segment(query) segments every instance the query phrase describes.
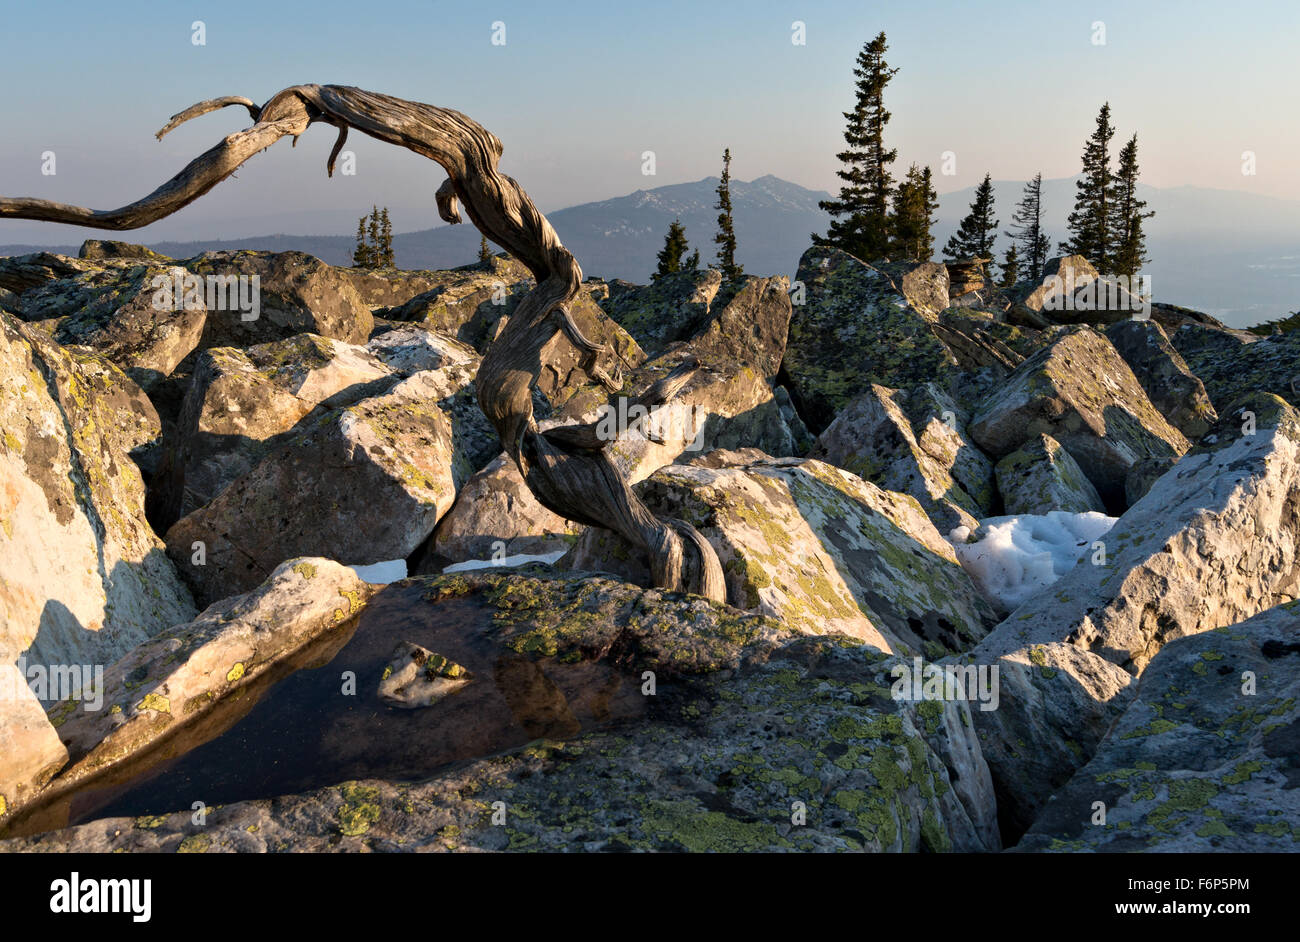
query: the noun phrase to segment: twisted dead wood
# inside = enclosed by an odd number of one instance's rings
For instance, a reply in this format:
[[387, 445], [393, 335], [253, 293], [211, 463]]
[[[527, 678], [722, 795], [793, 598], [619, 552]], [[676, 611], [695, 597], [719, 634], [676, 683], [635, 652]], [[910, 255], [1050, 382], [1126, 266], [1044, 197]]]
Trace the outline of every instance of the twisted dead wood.
[[[537, 280], [482, 359], [476, 382], [479, 403], [533, 494], [548, 509], [568, 519], [613, 530], [646, 550], [655, 586], [725, 601], [723, 574], [714, 550], [697, 530], [681, 520], [657, 518], [636, 496], [608, 456], [594, 424], [564, 426], [540, 432], [533, 416], [531, 391], [542, 373], [541, 350], [560, 331], [585, 354], [586, 371], [609, 388], [617, 388], [600, 359], [612, 353], [607, 346], [586, 337], [571, 315], [571, 306], [581, 289], [582, 269], [520, 185], [497, 169], [503, 146], [493, 134], [460, 112], [344, 86], [299, 85], [281, 91], [260, 107], [247, 98], [232, 96], [201, 102], [172, 117], [157, 138], [194, 117], [235, 104], [247, 108], [255, 124], [231, 134], [145, 198], [114, 210], [96, 210], [31, 198], [0, 198], [0, 218], [34, 219], [118, 231], [141, 227], [172, 214], [212, 189], [252, 156], [287, 135], [296, 139], [314, 122], [335, 126], [339, 133], [326, 164], [329, 175], [351, 128], [437, 161], [449, 177], [435, 193], [439, 216], [448, 223], [460, 223], [460, 205], [478, 230], [527, 266]], [[696, 365], [687, 361], [636, 399], [648, 408], [665, 402], [688, 381]]]

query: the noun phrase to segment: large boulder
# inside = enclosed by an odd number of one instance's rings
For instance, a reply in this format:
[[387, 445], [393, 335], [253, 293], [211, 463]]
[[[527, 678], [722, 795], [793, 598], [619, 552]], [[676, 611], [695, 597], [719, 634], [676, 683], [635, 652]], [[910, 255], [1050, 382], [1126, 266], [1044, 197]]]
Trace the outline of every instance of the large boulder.
[[476, 365], [478, 356], [462, 344], [413, 326], [378, 334], [366, 347], [306, 334], [246, 349], [221, 347], [205, 350], [198, 360], [150, 506], [151, 518], [161, 530], [210, 501], [237, 478], [246, 473], [301, 422], [317, 411], [342, 407], [386, 391], [403, 378], [421, 370], [453, 365]]
[[1042, 433], [999, 461], [995, 468], [997, 488], [1003, 502], [1003, 513], [1007, 515], [1032, 514], [1045, 514], [1055, 511], [1078, 513], [1094, 511], [1103, 512], [1105, 508], [1096, 490], [1067, 451], [1051, 436]]
[[144, 480], [128, 453], [158, 436], [158, 419], [138, 386], [104, 359], [65, 350], [7, 314], [0, 314], [0, 527], [0, 662], [11, 662], [24, 651], [29, 662], [56, 664], [104, 663], [166, 627], [192, 618], [193, 602], [144, 517]]
[[1048, 797], [1093, 754], [1104, 732], [1129, 702], [1134, 676], [1170, 641], [1235, 623], [1300, 595], [1300, 413], [1276, 397], [1261, 393], [1228, 411], [1209, 434], [1115, 523], [1113, 529], [1067, 575], [1017, 609], [970, 653], [976, 663], [1000, 665], [1002, 704], [999, 710], [977, 714], [984, 750], [997, 784], [1004, 825], [1017, 832], [1028, 826]]
[[1124, 480], [1131, 465], [1146, 457], [1180, 456], [1190, 444], [1154, 407], [1130, 369], [1104, 336], [1085, 326], [1066, 331], [1055, 342], [1026, 359], [1009, 379], [983, 401], [968, 428], [973, 439], [990, 454], [1000, 459], [1045, 433], [1065, 447], [1109, 506], [1120, 509], [1124, 506]]
[[1218, 418], [1201, 380], [1190, 370], [1159, 324], [1151, 320], [1125, 319], [1107, 328], [1106, 336], [1131, 369], [1153, 404], [1170, 423], [1192, 441], [1198, 440]]
[[159, 283], [174, 284], [173, 272], [180, 270], [152, 262], [121, 273], [111, 290], [100, 292], [76, 310], [59, 319], [52, 335], [60, 344], [86, 346], [105, 356], [148, 391], [172, 373], [201, 342], [208, 315], [204, 297], [178, 298], [174, 292], [161, 299], [153, 285]]
[[318, 554], [350, 564], [368, 564], [407, 557], [426, 539], [453, 502], [458, 487], [468, 478], [473, 465], [458, 447], [455, 416], [445, 402], [465, 390], [473, 372], [463, 365], [417, 372], [385, 393], [321, 415], [317, 420], [305, 424], [208, 503], [177, 522], [166, 532], [168, 551], [205, 604], [256, 587], [286, 558]]
[[216, 305], [210, 305], [201, 346], [252, 346], [307, 332], [351, 343], [365, 343], [375, 325], [371, 312], [343, 271], [302, 252], [264, 252], [242, 251], [208, 251], [182, 263], [187, 273], [196, 276], [203, 285], [205, 298], [219, 280], [242, 279], [255, 298], [257, 311], [243, 309], [229, 299], [236, 295], [232, 290]]
[[[978, 518], [990, 515], [992, 464], [965, 436], [961, 423], [966, 418], [959, 408], [931, 385], [908, 393], [872, 384], [866, 392], [848, 404], [819, 438], [808, 456], [834, 464], [887, 490], [908, 494], [916, 498], [943, 534], [959, 526], [976, 527]], [[912, 403], [921, 410], [915, 427], [906, 410]]]
[[[482, 738], [482, 750], [422, 781], [401, 783], [375, 778], [211, 807], [203, 827], [163, 806], [143, 819], [114, 818], [4, 843], [4, 850], [339, 850], [976, 851], [998, 850], [991, 787], [970, 722], [975, 703], [893, 697], [898, 662], [840, 636], [796, 639], [782, 624], [692, 597], [648, 591], [585, 574], [559, 579], [487, 571], [411, 582], [386, 588], [362, 612], [356, 635], [385, 632], [385, 617], [425, 626], [438, 637], [490, 653], [479, 676], [454, 695], [415, 713], [465, 725], [465, 741], [499, 724], [504, 737]], [[565, 718], [564, 735], [530, 734], [518, 724], [540, 721], [543, 704], [549, 729]], [[610, 725], [619, 712], [636, 711], [637, 722]]]
[[[739, 463], [717, 467], [673, 465], [658, 472], [637, 490], [642, 498], [658, 514], [683, 519], [697, 527], [716, 549], [726, 575], [728, 601], [736, 607], [777, 617], [797, 631], [811, 633], [840, 632], [866, 641], [883, 651], [938, 656], [972, 647], [997, 619], [989, 602], [980, 594], [914, 498], [886, 491], [821, 461], [739, 457]], [[563, 564], [580, 569], [606, 569], [648, 585], [648, 567], [641, 554], [610, 531], [592, 528], [585, 532]]]
[[[1246, 621], [1178, 641], [1162, 649], [1143, 674], [1130, 704], [1101, 742], [1094, 756], [1047, 805], [1016, 849], [1023, 851], [1179, 852], [1295, 852], [1300, 837], [1300, 708], [1300, 605], [1290, 603], [1266, 611]], [[1104, 806], [1104, 821], [1096, 821], [1096, 802]]]
[[1075, 293], [1094, 282], [1099, 276], [1095, 267], [1083, 256], [1071, 255], [1051, 259], [1046, 262], [1041, 278], [1017, 284], [1012, 292], [1008, 315], [1011, 320], [1040, 328], [1068, 318], [1066, 308], [1072, 304]]
[[717, 269], [707, 268], [701, 270], [685, 271], [660, 277], [645, 286], [634, 286], [612, 293], [602, 304], [603, 309], [638, 341], [643, 349], [651, 356], [661, 353], [673, 342], [684, 340], [696, 332], [705, 320], [722, 284], [722, 275]]
[[160, 264], [171, 264], [174, 260], [143, 245], [113, 240], [88, 239], [83, 242], [78, 254], [79, 259], [94, 261], [112, 259], [137, 259]]
[[794, 307], [783, 366], [793, 396], [812, 432], [821, 433], [845, 405], [873, 383], [897, 389], [949, 377], [958, 369], [952, 355], [932, 329], [938, 313], [931, 308], [940, 301], [940, 286], [946, 293], [946, 269], [941, 265], [914, 270], [904, 265], [887, 270], [867, 264], [838, 249], [816, 245], [803, 254], [796, 277]]

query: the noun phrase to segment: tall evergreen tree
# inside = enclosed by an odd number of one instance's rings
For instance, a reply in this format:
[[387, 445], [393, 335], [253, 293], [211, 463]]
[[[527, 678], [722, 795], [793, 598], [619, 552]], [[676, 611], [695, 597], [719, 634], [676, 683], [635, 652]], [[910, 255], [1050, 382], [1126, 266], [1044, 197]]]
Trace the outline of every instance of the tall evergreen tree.
[[1035, 279], [1041, 276], [1050, 248], [1050, 240], [1042, 226], [1042, 176], [1040, 171], [1026, 184], [1023, 195], [1012, 221], [1012, 229], [1005, 232], [1016, 244], [1022, 278]]
[[890, 256], [913, 261], [928, 261], [934, 255], [934, 242], [932, 232], [934, 214], [938, 207], [938, 199], [932, 183], [930, 167], [920, 168], [914, 162], [897, 189], [889, 225], [893, 237]]
[[359, 219], [353, 258], [353, 266], [361, 268], [372, 268], [371, 249], [367, 242], [366, 227], [366, 217], [364, 216]]
[[730, 152], [728, 147], [723, 154], [723, 169], [719, 185], [717, 189], [718, 200], [714, 208], [720, 210], [717, 220], [719, 230], [713, 241], [720, 246], [717, 255], [719, 269], [726, 281], [738, 281], [743, 275], [743, 267], [735, 262], [736, 240], [732, 215], [732, 205], [730, 195]]
[[380, 214], [380, 241], [379, 245], [380, 267], [386, 268], [395, 267], [395, 261], [392, 238], [392, 230], [387, 207], [384, 207]]
[[993, 218], [994, 210], [994, 193], [989, 173], [977, 187], [968, 215], [961, 222], [958, 230], [948, 241], [944, 250], [944, 257], [953, 261], [970, 258], [991, 258], [999, 220]]
[[1083, 177], [1076, 184], [1076, 200], [1074, 210], [1068, 218], [1069, 241], [1060, 243], [1063, 251], [1084, 256], [1103, 274], [1112, 270], [1115, 245], [1111, 226], [1113, 221], [1111, 208], [1112, 182], [1110, 167], [1110, 142], [1115, 132], [1110, 120], [1110, 106], [1106, 102], [1099, 111], [1094, 132], [1086, 144], [1082, 160]]
[[1124, 145], [1119, 154], [1111, 204], [1113, 214], [1111, 228], [1115, 238], [1113, 272], [1133, 278], [1148, 260], [1142, 221], [1153, 216], [1155, 211], [1144, 211], [1147, 203], [1137, 197], [1137, 186], [1139, 171], [1137, 157], [1137, 134]]
[[[679, 219], [676, 219], [670, 224], [663, 249], [657, 255], [658, 264], [656, 272], [652, 276], [652, 280], [684, 270], [682, 258], [688, 247], [685, 230]], [[698, 260], [698, 252], [694, 257]]]
[[1019, 279], [1020, 262], [1017, 243], [1013, 240], [1006, 250], [1001, 268], [998, 286], [1004, 289], [1008, 289], [1014, 286]]
[[372, 205], [372, 212], [368, 218], [368, 240], [371, 247], [371, 267], [376, 268], [382, 266], [380, 219], [378, 208]]
[[882, 32], [860, 50], [853, 73], [856, 78], [856, 102], [853, 111], [842, 113], [847, 123], [844, 135], [847, 148], [835, 156], [844, 166], [836, 173], [843, 182], [837, 199], [819, 202], [819, 207], [831, 215], [832, 221], [824, 238], [813, 234], [813, 240], [836, 246], [863, 260], [871, 261], [887, 254], [890, 246], [888, 202], [893, 190], [893, 180], [888, 167], [896, 160], [897, 152], [884, 146], [884, 129], [891, 116], [882, 103], [884, 90], [897, 69], [890, 69], [884, 59], [888, 44]]
[[490, 262], [492, 255], [491, 251], [485, 236], [481, 236], [480, 248], [479, 249], [478, 260], [481, 264]]

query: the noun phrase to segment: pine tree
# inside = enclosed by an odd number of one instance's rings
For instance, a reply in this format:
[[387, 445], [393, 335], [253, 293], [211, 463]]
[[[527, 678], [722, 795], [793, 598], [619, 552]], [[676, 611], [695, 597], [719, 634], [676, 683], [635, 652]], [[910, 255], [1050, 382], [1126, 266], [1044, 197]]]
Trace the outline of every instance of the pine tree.
[[697, 248], [686, 259], [683, 263], [682, 268], [683, 271], [690, 271], [694, 272], [700, 270], [700, 256]]
[[717, 190], [718, 200], [714, 208], [720, 211], [717, 221], [719, 230], [714, 240], [719, 246], [717, 255], [718, 267], [726, 281], [738, 281], [743, 275], [743, 267], [735, 262], [736, 242], [732, 214], [732, 205], [730, 195], [730, 148], [724, 150], [723, 160], [724, 164], [720, 182]]
[[481, 236], [478, 260], [481, 263], [489, 263], [492, 257], [492, 254], [485, 236]]
[[1001, 288], [1008, 289], [1014, 286], [1019, 279], [1019, 272], [1020, 264], [1017, 244], [1013, 240], [1007, 249], [1001, 267], [1000, 278], [997, 285]]
[[890, 252], [892, 256], [913, 261], [929, 261], [934, 252], [933, 232], [934, 214], [938, 207], [937, 194], [933, 188], [930, 167], [920, 168], [916, 164], [912, 164], [894, 197], [892, 214], [889, 218], [889, 228], [893, 236]]
[[1061, 243], [1061, 250], [1084, 256], [1102, 273], [1111, 272], [1115, 247], [1110, 203], [1112, 195], [1109, 145], [1115, 131], [1110, 121], [1109, 104], [1105, 103], [1098, 114], [1095, 131], [1086, 144], [1083, 156], [1083, 178], [1076, 183], [1076, 206], [1068, 219], [1069, 241]]
[[366, 239], [366, 217], [364, 216], [359, 219], [353, 258], [353, 267], [368, 268], [372, 267], [371, 260], [371, 251]]
[[[652, 276], [652, 280], [685, 270], [682, 259], [688, 247], [685, 231], [679, 219], [670, 224], [663, 249], [657, 255], [658, 265], [657, 270]], [[694, 257], [698, 263], [698, 252]]]
[[890, 246], [888, 202], [893, 190], [893, 179], [888, 168], [896, 160], [897, 152], [884, 146], [884, 129], [891, 116], [883, 104], [884, 89], [898, 69], [889, 69], [884, 59], [887, 48], [886, 34], [882, 32], [859, 52], [855, 69], [856, 103], [853, 111], [842, 113], [847, 123], [844, 136], [848, 148], [835, 156], [844, 166], [836, 172], [843, 183], [837, 199], [819, 202], [819, 207], [833, 217], [825, 238], [813, 234], [813, 241], [832, 245], [868, 262], [886, 256]]
[[978, 186], [968, 214], [961, 222], [958, 230], [948, 241], [944, 250], [944, 258], [954, 261], [972, 258], [991, 258], [997, 227], [1001, 222], [993, 218], [994, 204], [994, 193], [989, 173]]
[[379, 254], [380, 258], [379, 267], [386, 268], [396, 267], [392, 239], [392, 230], [387, 207], [384, 207], [380, 214], [380, 233]]
[[1135, 134], [1121, 149], [1113, 186], [1111, 227], [1115, 240], [1113, 272], [1133, 278], [1147, 261], [1143, 220], [1153, 216], [1155, 211], [1144, 211], [1147, 202], [1138, 198], [1137, 187], [1139, 171], [1137, 159], [1137, 135]]
[[1026, 184], [1023, 197], [1012, 220], [1012, 229], [1004, 233], [1015, 241], [1023, 278], [1031, 280], [1041, 277], [1050, 247], [1050, 240], [1042, 227], [1042, 204], [1041, 193], [1042, 177], [1041, 172]]
[[378, 208], [372, 205], [372, 212], [368, 218], [368, 241], [371, 248], [370, 257], [370, 268], [378, 268], [382, 263], [380, 230], [379, 225], [380, 218]]

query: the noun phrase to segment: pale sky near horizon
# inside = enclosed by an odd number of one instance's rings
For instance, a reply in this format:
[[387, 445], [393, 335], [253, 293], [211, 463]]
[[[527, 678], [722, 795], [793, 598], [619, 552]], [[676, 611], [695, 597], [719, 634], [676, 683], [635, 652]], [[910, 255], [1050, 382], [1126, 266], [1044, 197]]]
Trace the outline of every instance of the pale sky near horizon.
[[[465, 111], [504, 141], [503, 169], [520, 180], [543, 211], [718, 174], [722, 148], [732, 148], [734, 177], [747, 180], [767, 173], [832, 192], [856, 53], [880, 29], [889, 35], [888, 62], [901, 70], [887, 89], [888, 143], [899, 149], [898, 172], [914, 161], [934, 167], [940, 193], [971, 186], [988, 170], [996, 180], [1072, 176], [1101, 102], [1110, 100], [1118, 145], [1138, 132], [1143, 182], [1157, 186], [1197, 185], [1300, 200], [1300, 59], [1292, 49], [1300, 28], [1300, 3], [1277, 0], [1229, 8], [1210, 2], [911, 2], [611, 3], [314, 2], [178, 2], [8, 4], [0, 37], [0, 81], [6, 89], [0, 143], [0, 192], [112, 209], [148, 193], [226, 134], [249, 123], [243, 108], [203, 116], [156, 143], [152, 135], [170, 115], [201, 99], [239, 93], [260, 102], [287, 85], [310, 82], [351, 84]], [[327, 179], [323, 167], [335, 133], [324, 126], [310, 129], [294, 150], [283, 140], [181, 214], [216, 238], [283, 230], [252, 221], [375, 204], [389, 205], [398, 232], [435, 224], [433, 197], [443, 172], [425, 159], [354, 133], [347, 146], [357, 154], [357, 175]], [[71, 228], [0, 220], [0, 241], [73, 242]], [[174, 237], [178, 227], [168, 220], [137, 232], [140, 240]], [[939, 175], [944, 151], [956, 154], [956, 174]], [[1254, 151], [1257, 173], [1242, 175], [1242, 151]], [[656, 175], [642, 174], [642, 152], [655, 151]], [[806, 23], [806, 46], [791, 43], [793, 22]], [[40, 173], [46, 150], [56, 153], [56, 175]], [[191, 42], [195, 20], [205, 23], [206, 46]], [[492, 45], [493, 22], [505, 23], [505, 45]], [[1098, 22], [1104, 23], [1105, 45], [1094, 44]]]

